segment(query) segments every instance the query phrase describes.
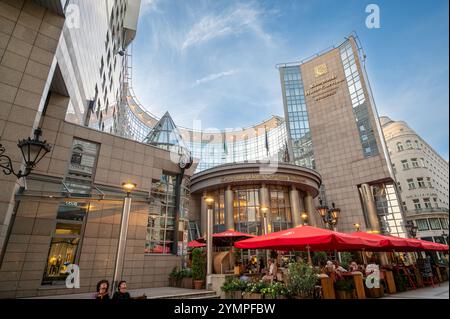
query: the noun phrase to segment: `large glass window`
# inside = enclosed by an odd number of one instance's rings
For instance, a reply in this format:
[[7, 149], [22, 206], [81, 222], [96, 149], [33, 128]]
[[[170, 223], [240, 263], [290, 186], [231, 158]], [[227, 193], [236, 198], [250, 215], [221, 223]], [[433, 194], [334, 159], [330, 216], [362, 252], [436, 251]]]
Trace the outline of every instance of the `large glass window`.
[[273, 231], [278, 231], [282, 230], [287, 229], [291, 226], [291, 213], [289, 195], [288, 189], [284, 187], [270, 186], [270, 199], [271, 219], [273, 227]]
[[241, 187], [232, 191], [234, 192], [233, 209], [234, 221], [236, 225], [236, 229], [239, 231], [256, 235], [262, 235], [262, 222], [260, 212], [260, 206], [259, 189], [253, 186], [248, 187]]
[[429, 218], [430, 228], [433, 230], [438, 230], [442, 229], [439, 219], [440, 218]]
[[401, 237], [405, 237], [406, 235], [405, 229], [403, 223], [403, 218], [400, 205], [395, 190], [394, 184], [387, 183], [383, 184], [374, 185], [374, 194], [377, 211], [382, 229], [383, 232], [389, 234]]
[[419, 231], [424, 231], [429, 230], [429, 227], [427, 219], [419, 219], [415, 220], [415, 221]]
[[42, 282], [43, 285], [49, 285], [61, 283], [65, 280], [68, 274], [66, 272], [67, 266], [70, 264], [78, 263], [79, 253], [79, 244], [83, 234], [87, 209], [89, 205], [87, 203], [71, 202], [64, 202], [59, 206], [57, 214], [56, 227], [53, 234], [51, 242], [45, 271]]
[[441, 226], [442, 224], [442, 229], [448, 230], [449, 228], [449, 219], [447, 218], [440, 218]]
[[163, 173], [160, 180], [153, 180], [152, 182], [147, 229], [147, 234], [144, 253], [171, 254], [175, 253], [174, 241], [175, 239], [175, 227], [176, 209], [175, 205], [176, 195], [176, 182], [177, 176]]

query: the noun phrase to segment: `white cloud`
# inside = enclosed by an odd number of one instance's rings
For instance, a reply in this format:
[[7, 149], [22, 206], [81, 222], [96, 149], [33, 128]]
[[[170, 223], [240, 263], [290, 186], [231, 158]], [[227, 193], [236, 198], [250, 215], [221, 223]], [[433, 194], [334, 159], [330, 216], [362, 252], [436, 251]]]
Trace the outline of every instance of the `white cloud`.
[[181, 49], [184, 50], [192, 46], [198, 45], [211, 40], [215, 38], [233, 35], [237, 35], [244, 32], [251, 30], [257, 35], [265, 40], [271, 40], [270, 35], [266, 34], [262, 28], [258, 18], [263, 12], [248, 5], [239, 5], [230, 12], [219, 15], [206, 15], [197, 23], [191, 28], [181, 46]]
[[153, 11], [157, 12], [158, 10], [157, 3], [158, 5], [159, 0], [142, 0], [141, 4], [141, 8], [142, 14], [144, 14]]
[[193, 86], [193, 87], [204, 83], [212, 81], [217, 79], [235, 74], [239, 71], [235, 69], [234, 69], [226, 71], [212, 74], [196, 80]]

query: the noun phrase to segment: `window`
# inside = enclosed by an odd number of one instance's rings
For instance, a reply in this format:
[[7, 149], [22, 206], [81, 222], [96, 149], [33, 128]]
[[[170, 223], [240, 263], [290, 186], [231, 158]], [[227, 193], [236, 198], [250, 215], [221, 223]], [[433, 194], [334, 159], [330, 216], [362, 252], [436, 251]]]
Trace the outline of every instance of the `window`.
[[403, 146], [401, 142], [398, 142], [397, 145], [397, 150], [400, 151], [398, 152], [403, 151]]
[[431, 230], [437, 230], [442, 229], [441, 226], [440, 222], [438, 218], [430, 218], [429, 221]]
[[421, 209], [421, 205], [419, 199], [414, 199], [413, 202], [414, 206], [416, 210], [420, 210]]
[[436, 208], [440, 207], [438, 205], [437, 198], [433, 198], [433, 201]]
[[419, 231], [424, 231], [429, 230], [429, 227], [427, 219], [419, 219], [415, 220], [415, 221]]
[[409, 169], [409, 165], [407, 160], [402, 160], [401, 162], [404, 170], [405, 170]]
[[413, 179], [407, 179], [408, 187], [410, 190], [413, 189], [415, 189], [416, 188], [414, 183]]
[[397, 182], [398, 190], [401, 191], [402, 191], [400, 182]]
[[442, 224], [442, 229], [447, 230], [449, 229], [449, 220], [446, 218], [440, 218], [441, 226]]
[[425, 188], [426, 186], [423, 178], [421, 177], [419, 178], [417, 178], [417, 183], [418, 181], [419, 188]]
[[412, 144], [410, 140], [407, 140], [406, 143], [406, 148], [408, 149], [412, 149], [412, 147], [413, 149]]
[[415, 142], [416, 149], [420, 149], [419, 143], [416, 139]]
[[146, 253], [165, 254], [174, 254], [176, 253], [174, 245], [175, 237], [175, 221], [176, 213], [175, 208], [176, 186], [177, 176], [163, 173], [160, 180], [155, 180], [152, 182], [147, 230], [147, 235], [144, 252]]
[[408, 210], [407, 207], [406, 202], [403, 201], [402, 203], [403, 209], [405, 212]]
[[430, 203], [430, 198], [423, 198], [423, 200], [425, 208], [432, 208], [431, 201]]
[[433, 188], [430, 177], [427, 177], [427, 179], [428, 187]]
[[419, 164], [417, 158], [412, 158], [411, 161], [412, 167], [415, 168], [419, 168]]

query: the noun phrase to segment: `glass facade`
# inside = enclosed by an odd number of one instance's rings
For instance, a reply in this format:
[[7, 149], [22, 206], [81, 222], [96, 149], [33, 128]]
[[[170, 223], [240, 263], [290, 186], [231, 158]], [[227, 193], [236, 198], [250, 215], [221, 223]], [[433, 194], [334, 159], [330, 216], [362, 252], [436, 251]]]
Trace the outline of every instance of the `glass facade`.
[[286, 107], [285, 114], [287, 121], [292, 158], [291, 161], [297, 165], [314, 169], [315, 167], [312, 140], [309, 125], [307, 108], [305, 99], [303, 83], [299, 65], [280, 67], [283, 91], [283, 96]]
[[373, 156], [378, 154], [378, 147], [377, 145], [374, 131], [370, 122], [369, 106], [361, 83], [361, 80], [350, 41], [346, 41], [340, 48], [341, 58], [344, 69], [346, 79], [357, 127], [364, 156], [365, 157]]
[[374, 194], [376, 206], [382, 232], [388, 234], [401, 237], [407, 237], [406, 234], [404, 224], [404, 220], [399, 201], [396, 192], [395, 187], [393, 183], [385, 183], [383, 184], [374, 185]]
[[175, 234], [176, 206], [176, 182], [177, 178], [175, 175], [163, 174], [160, 180], [156, 180], [152, 182], [148, 220], [146, 241], [144, 253], [169, 254], [177, 253], [174, 246]]

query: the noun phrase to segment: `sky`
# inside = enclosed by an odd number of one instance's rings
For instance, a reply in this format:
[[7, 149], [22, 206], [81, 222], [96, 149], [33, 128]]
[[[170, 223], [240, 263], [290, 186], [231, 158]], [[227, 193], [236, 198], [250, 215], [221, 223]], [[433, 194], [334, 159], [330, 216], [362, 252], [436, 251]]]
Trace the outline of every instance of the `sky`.
[[[414, 1], [408, 0], [365, 1], [357, 0], [257, 0], [142, 0], [138, 30], [132, 49], [132, 85], [138, 99], [145, 109], [160, 118], [168, 110], [177, 125], [197, 128], [201, 120], [201, 129], [214, 128], [221, 129], [247, 127], [276, 115], [283, 116], [280, 80], [276, 64], [302, 60], [343, 41], [353, 30], [357, 33], [367, 57], [366, 67], [379, 115], [386, 115], [395, 120], [404, 120], [441, 155], [448, 161], [449, 137], [449, 4], [447, 0]], [[366, 6], [372, 3], [378, 5], [380, 12], [380, 28], [367, 28], [366, 19], [370, 12], [366, 12]]]

